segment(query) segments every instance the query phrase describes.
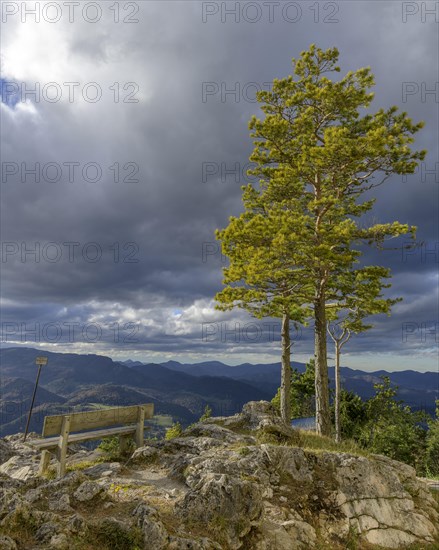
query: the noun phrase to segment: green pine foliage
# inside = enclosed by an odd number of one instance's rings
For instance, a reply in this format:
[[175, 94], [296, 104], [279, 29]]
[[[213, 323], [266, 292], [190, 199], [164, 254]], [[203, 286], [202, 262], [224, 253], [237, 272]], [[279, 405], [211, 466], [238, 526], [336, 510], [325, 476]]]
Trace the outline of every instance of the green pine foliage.
[[166, 430], [165, 437], [166, 440], [170, 440], [179, 437], [183, 432], [182, 426], [181, 426], [180, 422], [175, 422], [171, 427]]
[[[315, 370], [317, 431], [328, 436], [331, 431], [326, 336], [328, 310], [346, 308], [359, 299], [370, 314], [376, 306], [380, 312], [388, 313], [388, 304], [381, 300], [382, 279], [389, 276], [389, 271], [377, 265], [356, 269], [364, 243], [385, 249], [388, 240], [409, 233], [414, 237], [416, 228], [399, 222], [369, 224], [361, 217], [371, 211], [375, 202], [369, 191], [384, 183], [392, 174], [413, 173], [426, 151], [412, 151], [413, 136], [422, 128], [423, 123], [413, 123], [405, 112], [399, 112], [397, 107], [368, 112], [373, 99], [374, 77], [368, 67], [340, 76], [338, 62], [339, 52], [335, 47], [325, 51], [312, 44], [298, 59], [293, 59], [293, 74], [283, 79], [275, 79], [270, 90], [258, 92], [257, 97], [264, 118], [252, 117], [249, 126], [255, 146], [249, 160], [256, 166], [248, 173], [258, 178], [260, 186], [247, 185], [243, 190], [244, 213], [231, 218], [228, 227], [217, 232], [224, 254], [231, 261], [224, 271], [224, 288], [216, 297], [220, 309], [243, 308], [258, 317], [282, 317], [285, 330], [282, 337], [282, 375], [281, 410], [283, 418], [288, 421], [290, 373], [290, 343], [287, 337], [288, 322], [304, 323], [313, 318], [315, 338]], [[376, 304], [371, 308], [367, 290], [375, 290]], [[351, 328], [362, 328], [361, 317], [352, 320]]]
[[208, 419], [212, 416], [212, 410], [210, 406], [206, 404], [203, 415], [199, 418], [200, 422], [201, 422]]

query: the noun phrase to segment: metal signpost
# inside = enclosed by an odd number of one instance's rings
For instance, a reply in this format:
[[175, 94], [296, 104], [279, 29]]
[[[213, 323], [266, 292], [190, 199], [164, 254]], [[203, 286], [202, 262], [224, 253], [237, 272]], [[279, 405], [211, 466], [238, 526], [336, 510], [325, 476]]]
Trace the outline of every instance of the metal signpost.
[[23, 442], [25, 442], [28, 432], [31, 417], [37, 389], [41, 371], [42, 366], [46, 365], [48, 361], [47, 357], [38, 356], [35, 362], [38, 366], [38, 370], [32, 400], [29, 412], [25, 431], [24, 435]]

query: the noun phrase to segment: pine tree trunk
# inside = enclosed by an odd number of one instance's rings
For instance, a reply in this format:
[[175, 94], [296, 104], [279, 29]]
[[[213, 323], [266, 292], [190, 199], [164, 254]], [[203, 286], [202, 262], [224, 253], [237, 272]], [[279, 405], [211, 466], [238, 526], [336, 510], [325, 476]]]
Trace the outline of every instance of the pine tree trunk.
[[290, 344], [289, 318], [289, 314], [284, 314], [282, 318], [281, 338], [282, 346], [282, 366], [281, 377], [280, 402], [281, 416], [285, 423], [289, 425], [291, 420], [291, 405], [290, 400], [291, 378]]
[[336, 341], [335, 346], [335, 419], [336, 441], [338, 443], [340, 443], [341, 439], [340, 414], [340, 393], [341, 389], [340, 378], [340, 343]]
[[322, 292], [315, 300], [314, 306], [315, 320], [315, 376], [316, 420], [316, 432], [321, 435], [329, 436], [331, 432], [330, 412], [329, 403], [329, 389], [327, 359], [327, 338], [326, 334], [327, 328], [326, 323], [325, 300], [324, 294]]

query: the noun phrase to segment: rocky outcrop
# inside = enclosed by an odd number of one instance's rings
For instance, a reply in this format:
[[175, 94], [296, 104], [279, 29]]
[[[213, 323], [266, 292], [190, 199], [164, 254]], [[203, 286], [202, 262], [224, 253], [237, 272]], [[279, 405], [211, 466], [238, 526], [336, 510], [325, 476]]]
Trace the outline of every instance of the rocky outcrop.
[[[52, 481], [30, 475], [21, 479], [0, 473], [0, 548], [23, 548], [23, 536], [30, 547], [69, 550], [73, 538], [101, 548], [141, 548], [159, 550], [290, 550], [306, 548], [345, 548], [355, 540], [359, 549], [364, 543], [369, 548], [403, 548], [415, 543], [436, 549], [439, 541], [439, 509], [426, 484], [417, 478], [412, 468], [382, 456], [355, 456], [349, 454], [306, 450], [300, 447], [301, 434], [285, 426], [270, 404], [265, 402], [250, 402], [235, 416], [208, 419], [192, 426], [180, 437], [167, 441], [149, 441], [146, 446], [136, 450], [126, 463], [99, 463], [92, 466], [86, 461], [83, 470], [69, 472], [62, 480]], [[73, 456], [70, 463], [79, 467], [78, 458]], [[87, 461], [87, 452], [77, 454]]]
[[[36, 476], [38, 471], [39, 459], [39, 453], [22, 442], [23, 434], [8, 435], [2, 440], [0, 440], [0, 473], [5, 474], [13, 478], [25, 480]], [[38, 437], [37, 434], [31, 433], [28, 438]]]
[[5, 462], [14, 455], [13, 449], [11, 447], [9, 443], [5, 440], [0, 440], [0, 464], [2, 464]]

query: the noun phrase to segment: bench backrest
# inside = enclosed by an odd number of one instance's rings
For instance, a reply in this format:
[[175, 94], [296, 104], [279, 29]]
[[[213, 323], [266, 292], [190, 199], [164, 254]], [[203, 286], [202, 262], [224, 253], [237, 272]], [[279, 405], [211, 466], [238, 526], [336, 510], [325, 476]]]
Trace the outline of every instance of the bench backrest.
[[45, 416], [42, 436], [45, 437], [59, 435], [61, 432], [64, 416], [70, 416], [70, 432], [76, 432], [118, 425], [124, 425], [139, 422], [139, 417], [140, 409], [143, 408], [145, 412], [145, 419], [152, 418], [154, 408], [153, 404], [138, 405], [125, 407], [119, 407], [89, 411], [61, 415]]

